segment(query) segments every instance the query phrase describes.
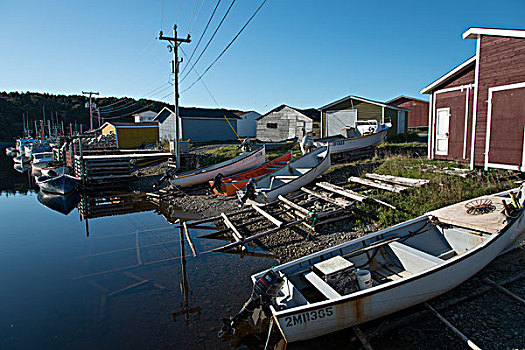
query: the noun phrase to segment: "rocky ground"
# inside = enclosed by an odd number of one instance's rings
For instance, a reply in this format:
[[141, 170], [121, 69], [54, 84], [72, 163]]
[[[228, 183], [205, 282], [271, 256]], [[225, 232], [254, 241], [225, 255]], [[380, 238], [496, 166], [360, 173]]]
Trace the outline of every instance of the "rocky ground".
[[[525, 310], [522, 305], [498, 291], [493, 290], [479, 297], [440, 311], [442, 315], [476, 344], [484, 349], [525, 349]], [[366, 331], [375, 331], [375, 337], [371, 337], [371, 346], [376, 349], [461, 349], [466, 348], [465, 344], [433, 315], [425, 313], [416, 320], [388, 332], [384, 332], [385, 325], [396, 322], [410, 314], [424, 310], [423, 306], [418, 306], [362, 327]], [[274, 255], [279, 262], [283, 263], [363, 235], [376, 229], [372, 224], [361, 223], [359, 231], [350, 219], [324, 226], [320, 232], [312, 232], [303, 226], [298, 226], [261, 238], [254, 247], [261, 247]], [[168, 190], [173, 194], [166, 199], [168, 204], [204, 217], [217, 216], [222, 212], [230, 213], [240, 210], [236, 198], [213, 195], [208, 185], [187, 189], [174, 189], [164, 185], [164, 189]], [[470, 294], [486, 286], [483, 280], [486, 276], [495, 281], [499, 281], [524, 272], [525, 260], [525, 250], [523, 246], [498, 258], [486, 268], [465, 283], [440, 297], [431, 301], [430, 305], [439, 305], [452, 299]], [[346, 330], [329, 336], [290, 346], [293, 349], [315, 349], [324, 347], [354, 349], [359, 349], [361, 345], [358, 341], [350, 342], [354, 332]], [[322, 180], [334, 183], [343, 182], [351, 175], [358, 175], [363, 171], [369, 171], [378, 165], [372, 163], [367, 163], [362, 165], [340, 166], [323, 176]], [[152, 191], [152, 186], [168, 168], [165, 163], [136, 171], [139, 180], [134, 184], [136, 190]], [[241, 224], [255, 218], [254, 214], [245, 214], [232, 217], [234, 222], [246, 236], [272, 228], [271, 224], [261, 222], [245, 227]], [[525, 299], [525, 278], [505, 286], [511, 291]], [[292, 220], [285, 212], [278, 213], [279, 208], [267, 209], [283, 220]]]

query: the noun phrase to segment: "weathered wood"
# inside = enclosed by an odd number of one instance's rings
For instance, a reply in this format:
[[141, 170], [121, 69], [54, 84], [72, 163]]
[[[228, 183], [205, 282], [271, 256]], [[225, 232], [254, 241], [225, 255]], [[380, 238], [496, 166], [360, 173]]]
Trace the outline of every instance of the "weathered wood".
[[366, 337], [358, 326], [353, 326], [352, 328], [357, 337], [361, 342], [364, 348], [368, 350], [373, 350], [373, 349], [368, 341]]
[[324, 193], [318, 192], [302, 187], [301, 190], [306, 193], [330, 203], [342, 208], [347, 208], [353, 205], [353, 203], [340, 198], [332, 198], [328, 196], [328, 195]]
[[211, 250], [211, 252], [219, 252], [231, 249], [238, 246], [259, 238], [279, 231], [282, 229], [293, 226], [297, 225], [308, 219], [307, 218], [305, 218], [291, 222], [289, 222], [279, 227], [274, 228], [255, 235], [249, 237], [237, 242], [234, 242], [230, 244], [217, 248]]
[[194, 257], [197, 257], [197, 252], [193, 243], [187, 227], [186, 222], [183, 222], [183, 228], [186, 238], [187, 239], [191, 249]]
[[488, 284], [492, 286], [498, 290], [509, 296], [523, 305], [525, 305], [525, 300], [517, 295], [511, 292], [507, 289], [497, 284], [488, 278], [485, 278], [483, 281]]
[[374, 202], [383, 205], [392, 209], [397, 210], [395, 206], [380, 200], [366, 196], [348, 189], [343, 188], [326, 182], [316, 183], [316, 185], [322, 188], [330, 191], [345, 197], [353, 199], [360, 202]]
[[401, 177], [390, 175], [384, 175], [372, 173], [366, 173], [365, 177], [375, 180], [397, 184], [402, 186], [417, 187], [422, 186], [430, 182], [429, 180], [421, 179], [415, 179], [411, 178]]
[[478, 346], [467, 337], [447, 320], [433, 308], [427, 303], [425, 302], [424, 304], [426, 308], [451, 330], [463, 340], [471, 349], [476, 350], [482, 350]]
[[352, 176], [347, 179], [352, 182], [361, 184], [380, 189], [386, 190], [392, 192], [399, 193], [407, 189], [408, 187], [398, 185], [394, 185], [377, 181], [374, 181], [357, 177]]
[[233, 224], [225, 213], [221, 213], [221, 217], [222, 217], [226, 226], [232, 231], [232, 235], [235, 240], [238, 241], [240, 241], [244, 238]]
[[292, 202], [286, 198], [281, 195], [279, 195], [278, 198], [280, 201], [292, 208], [306, 215], [309, 215], [311, 212], [307, 209], [300, 206]]
[[283, 224], [284, 223], [267, 212], [257, 206], [258, 205], [252, 204], [253, 209], [260, 214], [277, 226], [277, 227], [281, 227]]

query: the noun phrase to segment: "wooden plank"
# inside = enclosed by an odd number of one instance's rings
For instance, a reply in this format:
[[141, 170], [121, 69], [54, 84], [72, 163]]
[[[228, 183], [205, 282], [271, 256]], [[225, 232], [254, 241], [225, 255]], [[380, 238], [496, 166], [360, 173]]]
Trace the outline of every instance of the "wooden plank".
[[363, 346], [366, 350], [373, 350], [373, 349], [368, 341], [366, 337], [358, 326], [353, 326], [352, 328], [357, 337], [361, 342]]
[[258, 205], [252, 204], [253, 209], [260, 214], [269, 220], [278, 227], [281, 227], [283, 224], [283, 222], [278, 219], [274, 217], [270, 214], [257, 206]]
[[280, 201], [292, 208], [306, 215], [309, 215], [311, 212], [307, 209], [300, 206], [292, 202], [281, 195], [279, 195], [278, 198]]
[[329, 299], [333, 299], [341, 297], [341, 295], [323, 280], [314, 272], [310, 271], [302, 275], [306, 278], [305, 279], [309, 281], [311, 285], [321, 293], [327, 298]]
[[221, 213], [221, 215], [223, 219], [226, 226], [227, 227], [230, 229], [231, 229], [233, 238], [237, 241], [241, 241], [243, 237], [237, 229], [233, 224], [225, 213]]
[[396, 184], [403, 186], [416, 187], [422, 186], [430, 182], [429, 180], [401, 177], [390, 175], [384, 175], [372, 173], [368, 173], [364, 176], [373, 180], [377, 180], [391, 183]]
[[460, 331], [448, 321], [440, 314], [433, 308], [427, 303], [425, 302], [424, 304], [427, 309], [433, 314], [451, 330], [463, 340], [471, 349], [476, 350], [482, 350], [477, 345], [468, 338]]
[[195, 247], [193, 243], [187, 227], [186, 222], [183, 222], [183, 228], [186, 238], [187, 239], [191, 249], [194, 257], [197, 257], [197, 253]]
[[139, 238], [139, 232], [137, 229], [136, 234], [136, 249], [137, 263], [138, 265], [142, 265], [142, 260], [140, 251]]
[[353, 205], [353, 203], [339, 198], [332, 198], [327, 195], [327, 194], [310, 190], [306, 188], [302, 187], [301, 189], [302, 191], [315, 197], [323, 200], [345, 209]]
[[488, 284], [492, 286], [498, 290], [509, 296], [520, 303], [525, 306], [525, 300], [517, 295], [511, 292], [507, 289], [499, 285], [488, 278], [485, 278], [483, 281]]
[[350, 198], [356, 200], [360, 202], [374, 202], [383, 205], [392, 209], [397, 210], [395, 206], [380, 200], [366, 196], [348, 189], [343, 188], [326, 182], [316, 183], [316, 185], [322, 188], [330, 191], [345, 197]]
[[318, 186], [322, 188], [332, 192], [340, 195], [360, 202], [364, 202], [368, 197], [348, 189], [345, 189], [339, 186], [334, 185], [326, 182], [321, 182], [316, 184]]
[[377, 181], [374, 181], [361, 178], [352, 176], [347, 179], [352, 182], [361, 184], [380, 189], [386, 190], [392, 192], [399, 193], [407, 189], [408, 187], [398, 185], [394, 185]]
[[282, 229], [293, 226], [297, 225], [307, 220], [307, 218], [302, 218], [302, 219], [291, 222], [286, 223], [280, 227], [277, 227], [263, 232], [249, 237], [242, 240], [243, 241], [236, 242], [217, 248], [210, 250], [210, 252], [218, 252], [232, 249], [233, 248], [259, 238], [279, 231]]

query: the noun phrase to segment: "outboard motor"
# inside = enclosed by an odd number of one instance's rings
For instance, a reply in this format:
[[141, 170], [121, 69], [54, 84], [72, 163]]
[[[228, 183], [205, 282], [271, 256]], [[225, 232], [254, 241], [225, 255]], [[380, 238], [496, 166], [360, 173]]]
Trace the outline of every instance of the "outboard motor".
[[214, 181], [212, 186], [212, 190], [215, 189], [220, 193], [222, 193], [223, 192], [221, 188], [223, 176], [222, 173], [219, 173], [215, 176]]
[[240, 198], [240, 201], [242, 205], [244, 205], [248, 199], [255, 200], [256, 185], [255, 182], [252, 177], [246, 186], [244, 195]]
[[314, 147], [312, 135], [305, 135], [302, 139], [300, 143], [301, 150], [303, 155], [307, 153], [310, 153]]
[[271, 317], [271, 312], [269, 308], [271, 300], [277, 296], [284, 283], [284, 280], [279, 273], [269, 269], [262, 277], [255, 281], [251, 296], [238, 313], [234, 317], [222, 319], [223, 324], [219, 333], [219, 337], [226, 335], [233, 335], [236, 327], [240, 322], [246, 319], [253, 313], [256, 308], [261, 307], [267, 317]]
[[242, 149], [243, 152], [249, 152], [251, 151], [250, 138], [248, 137], [247, 136], [237, 148], [238, 149]]
[[173, 178], [174, 174], [172, 169], [168, 169], [165, 173], [159, 180], [158, 182], [153, 185], [154, 190], [155, 189], [159, 187], [166, 181], [172, 178]]

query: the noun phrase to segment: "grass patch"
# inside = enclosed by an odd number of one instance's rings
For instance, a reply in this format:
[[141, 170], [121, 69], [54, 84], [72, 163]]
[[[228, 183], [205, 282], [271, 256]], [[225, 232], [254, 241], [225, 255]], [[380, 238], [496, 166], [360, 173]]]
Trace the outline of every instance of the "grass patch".
[[243, 150], [239, 149], [237, 145], [230, 145], [211, 149], [204, 152], [208, 155], [204, 158], [199, 160], [198, 168], [204, 167], [225, 161], [233, 158], [241, 154]]
[[372, 190], [366, 194], [371, 197], [383, 200], [397, 207], [400, 210], [394, 210], [381, 206], [365, 204], [360, 207], [360, 211], [366, 220], [375, 224], [378, 228], [382, 229], [419, 216], [429, 211], [469, 199], [498, 192], [512, 188], [517, 186], [509, 178], [510, 173], [502, 170], [491, 170], [480, 175], [472, 173], [466, 178], [441, 173], [433, 171], [446, 168], [461, 168], [465, 166], [454, 162], [433, 160], [424, 158], [412, 158], [405, 156], [392, 156], [386, 158], [374, 172], [380, 174], [391, 175], [411, 178], [426, 179], [431, 181], [423, 187], [410, 188], [400, 193], [393, 193], [380, 190]]

